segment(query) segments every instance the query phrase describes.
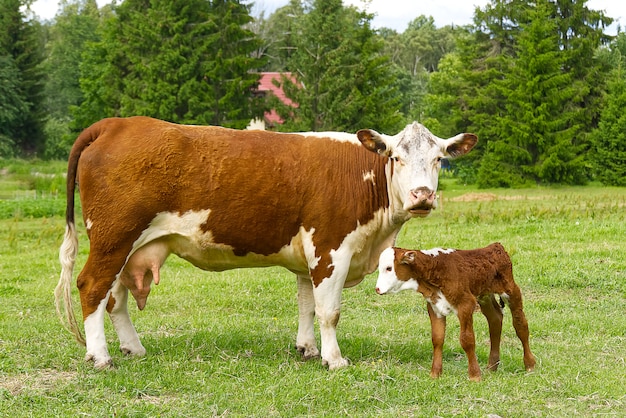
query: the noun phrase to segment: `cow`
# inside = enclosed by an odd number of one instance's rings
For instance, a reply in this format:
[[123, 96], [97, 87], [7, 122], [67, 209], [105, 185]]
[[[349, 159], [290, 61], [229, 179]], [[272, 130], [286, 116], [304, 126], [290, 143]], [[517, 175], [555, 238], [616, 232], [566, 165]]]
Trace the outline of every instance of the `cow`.
[[[463, 133], [446, 140], [436, 137], [419, 123], [413, 123], [393, 137], [366, 128], [354, 134], [337, 132], [291, 133], [234, 130], [220, 127], [180, 125], [145, 117], [107, 118], [87, 127], [76, 139], [68, 159], [66, 229], [59, 256], [62, 268], [54, 299], [62, 322], [86, 348], [86, 361], [93, 361], [95, 368], [108, 368], [113, 364], [105, 341], [104, 316], [108, 312], [125, 355], [144, 356], [146, 352], [129, 317], [127, 302], [129, 289], [141, 311], [145, 306], [152, 282], [159, 284], [161, 267], [171, 253], [204, 270], [215, 271], [245, 267], [281, 266], [296, 274], [299, 322], [295, 347], [305, 359], [320, 357], [314, 334], [314, 316], [319, 319], [322, 364], [333, 370], [349, 364], [342, 356], [335, 336], [340, 314], [342, 288], [355, 285], [376, 268], [380, 251], [392, 244], [402, 225], [411, 218], [427, 216], [436, 205], [436, 192], [441, 159], [466, 154], [478, 141], [474, 134]], [[72, 309], [70, 288], [78, 243], [74, 213], [76, 184], [78, 184], [84, 223], [90, 243], [88, 259], [77, 278], [85, 336], [80, 331]]]
[[[468, 372], [470, 380], [481, 381], [481, 373], [475, 353], [475, 337], [473, 327], [473, 314], [477, 304], [488, 321], [491, 347], [488, 363], [488, 370], [496, 371], [500, 361], [500, 343], [502, 328], [504, 301], [508, 303], [511, 312], [514, 329], [523, 346], [523, 361], [527, 371], [533, 371], [535, 364], [535, 359], [529, 347], [529, 332], [528, 325], [523, 309], [522, 295], [519, 286], [514, 282], [510, 257], [500, 243], [494, 243], [484, 248], [469, 250], [435, 249], [420, 251], [397, 248], [387, 248], [380, 254], [378, 278], [376, 284], [376, 292], [381, 295], [406, 290], [417, 290], [426, 299], [432, 334], [433, 356], [430, 376], [435, 379], [442, 374], [442, 352], [445, 336], [446, 316], [453, 312], [458, 316], [460, 324], [460, 343], [468, 359]], [[500, 297], [500, 304], [496, 301], [495, 294]]]

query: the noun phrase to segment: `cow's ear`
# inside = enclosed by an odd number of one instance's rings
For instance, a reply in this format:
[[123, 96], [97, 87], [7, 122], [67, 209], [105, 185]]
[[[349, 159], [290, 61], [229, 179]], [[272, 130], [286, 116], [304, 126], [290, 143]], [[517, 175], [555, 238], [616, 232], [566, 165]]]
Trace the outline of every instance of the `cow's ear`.
[[364, 147], [369, 150], [378, 154], [387, 156], [391, 156], [391, 150], [388, 146], [384, 141], [381, 135], [377, 132], [373, 130], [369, 129], [363, 129], [356, 132], [357, 137]]
[[456, 136], [447, 140], [447, 145], [445, 151], [450, 157], [454, 158], [463, 155], [467, 153], [475, 146], [478, 141], [478, 137], [474, 134], [468, 133], [464, 133]]
[[402, 253], [400, 258], [399, 261], [401, 264], [411, 264], [415, 263], [416, 253], [415, 251], [407, 251], [403, 253]]

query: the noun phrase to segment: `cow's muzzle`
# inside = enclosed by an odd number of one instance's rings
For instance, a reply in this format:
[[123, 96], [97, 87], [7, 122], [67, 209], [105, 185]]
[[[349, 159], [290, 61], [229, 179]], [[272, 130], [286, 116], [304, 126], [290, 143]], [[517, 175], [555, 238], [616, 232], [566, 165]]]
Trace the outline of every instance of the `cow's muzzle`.
[[411, 190], [409, 194], [409, 205], [408, 212], [415, 216], [419, 216], [423, 217], [428, 215], [435, 206], [436, 192], [427, 187], [422, 187]]

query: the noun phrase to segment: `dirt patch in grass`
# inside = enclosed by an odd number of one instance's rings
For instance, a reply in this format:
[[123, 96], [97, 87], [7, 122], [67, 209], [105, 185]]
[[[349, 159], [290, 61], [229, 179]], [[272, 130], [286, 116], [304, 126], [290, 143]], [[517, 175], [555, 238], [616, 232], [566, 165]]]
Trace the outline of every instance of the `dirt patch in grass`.
[[6, 376], [0, 377], [0, 388], [8, 391], [11, 395], [16, 396], [25, 391], [44, 392], [52, 389], [62, 382], [66, 382], [76, 378], [77, 372], [62, 372], [50, 369], [46, 369], [31, 373], [25, 373], [17, 375]]
[[484, 201], [507, 200], [539, 200], [543, 198], [539, 196], [535, 196], [513, 195], [515, 196], [498, 195], [491, 193], [486, 193], [470, 192], [454, 198], [448, 199], [451, 201], [468, 202], [473, 201], [477, 201], [479, 202]]

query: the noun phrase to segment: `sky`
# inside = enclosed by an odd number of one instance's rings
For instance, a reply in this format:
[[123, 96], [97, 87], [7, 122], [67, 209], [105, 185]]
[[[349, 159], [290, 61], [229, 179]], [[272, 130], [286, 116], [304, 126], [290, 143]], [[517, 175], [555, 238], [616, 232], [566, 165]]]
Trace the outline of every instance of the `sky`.
[[[409, 22], [420, 15], [430, 16], [434, 18], [436, 26], [440, 27], [451, 24], [464, 25], [472, 22], [475, 7], [484, 7], [490, 0], [370, 0], [366, 11], [376, 14], [373, 23], [374, 28], [387, 27], [402, 32], [407, 28]], [[604, 10], [608, 16], [612, 17], [617, 21], [606, 32], [612, 35], [616, 34], [618, 22], [624, 28], [626, 24], [626, 0], [590, 0], [586, 3], [588, 8], [596, 10]], [[58, 8], [59, 0], [36, 0], [31, 8], [40, 18], [46, 20], [54, 17]], [[264, 10], [266, 17], [278, 8], [288, 4], [289, 0], [255, 0], [253, 14], [257, 15]], [[361, 0], [344, 0], [344, 4], [349, 4], [362, 8], [365, 3]], [[96, 0], [99, 6], [110, 3], [110, 0]]]

